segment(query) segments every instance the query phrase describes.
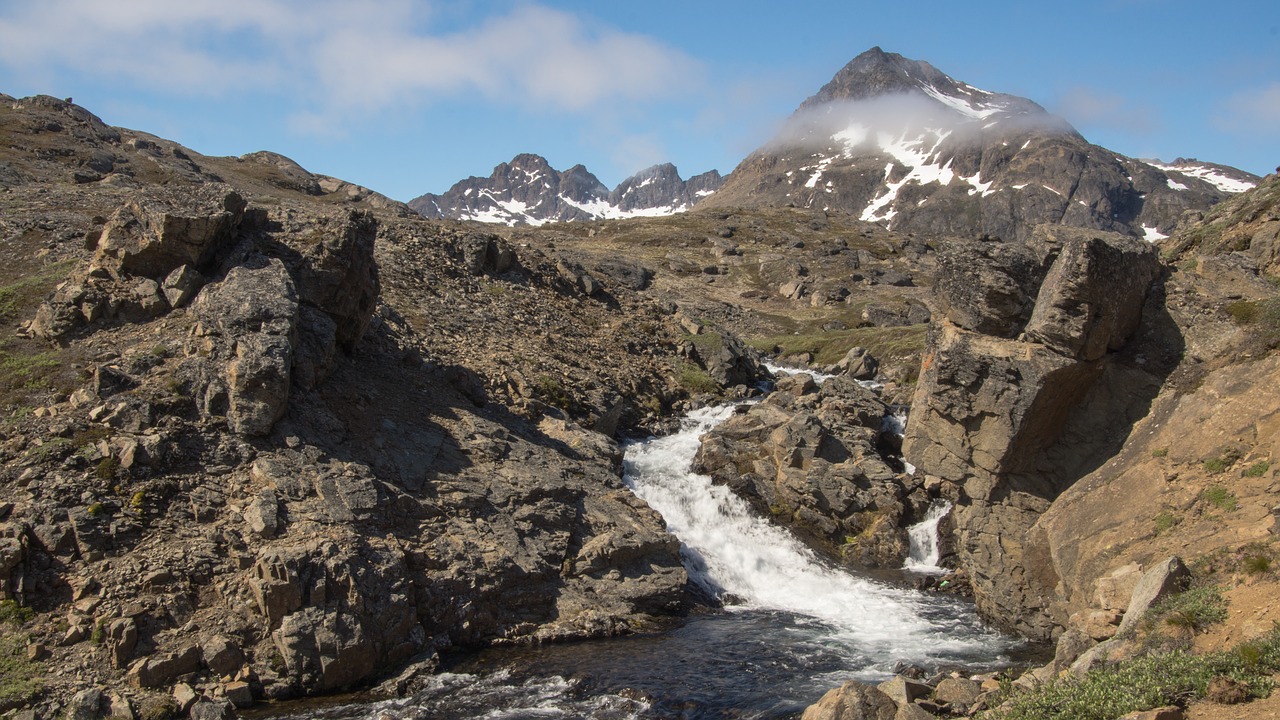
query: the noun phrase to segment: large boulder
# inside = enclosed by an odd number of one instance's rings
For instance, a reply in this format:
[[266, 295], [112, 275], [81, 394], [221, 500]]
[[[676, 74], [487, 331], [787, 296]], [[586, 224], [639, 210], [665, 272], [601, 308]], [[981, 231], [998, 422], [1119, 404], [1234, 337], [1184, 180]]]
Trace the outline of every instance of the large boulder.
[[844, 375], [818, 386], [805, 374], [779, 379], [776, 390], [761, 403], [747, 407], [706, 434], [694, 462], [694, 471], [708, 475], [747, 500], [757, 511], [791, 528], [805, 541], [834, 558], [862, 566], [900, 566], [908, 549], [903, 519], [928, 504], [918, 481], [900, 476], [882, 457], [877, 445], [887, 407], [874, 393]]
[[[947, 483], [958, 500], [954, 518], [960, 565], [970, 572], [979, 611], [1001, 624], [1033, 637], [1048, 639], [1055, 630], [1048, 613], [1058, 579], [1040, 544], [1030, 553], [1026, 533], [1057, 496], [1076, 479], [1075, 468], [1087, 466], [1092, 447], [1066, 437], [1074, 419], [1086, 407], [1105, 408], [1116, 383], [1099, 381], [1112, 374], [1109, 353], [1122, 348], [1138, 328], [1145, 297], [1159, 266], [1156, 250], [1147, 244], [1120, 235], [1060, 228], [1038, 229], [1025, 247], [974, 242], [940, 255], [939, 288], [941, 311], [931, 327], [903, 447], [904, 457], [922, 471]], [[1065, 443], [1076, 443], [1072, 463], [1060, 463], [1055, 455]]]
[[119, 208], [109, 219], [98, 242], [93, 267], [95, 271], [108, 273], [114, 277], [140, 276], [162, 281], [173, 269], [183, 265], [206, 266], [231, 243], [246, 208], [246, 201], [228, 186], [212, 184], [177, 190], [132, 201]]
[[847, 681], [841, 687], [830, 690], [816, 703], [805, 709], [801, 720], [893, 720], [898, 712], [898, 705], [887, 695], [875, 687], [855, 681]]
[[193, 308], [197, 321], [196, 335], [201, 341], [200, 354], [208, 358], [201, 396], [203, 410], [210, 415], [223, 410], [234, 432], [250, 435], [266, 435], [287, 409], [294, 352], [297, 341], [298, 302], [293, 282], [283, 264], [277, 259], [263, 260], [251, 266], [239, 266], [232, 269], [223, 280], [208, 287], [198, 296]]

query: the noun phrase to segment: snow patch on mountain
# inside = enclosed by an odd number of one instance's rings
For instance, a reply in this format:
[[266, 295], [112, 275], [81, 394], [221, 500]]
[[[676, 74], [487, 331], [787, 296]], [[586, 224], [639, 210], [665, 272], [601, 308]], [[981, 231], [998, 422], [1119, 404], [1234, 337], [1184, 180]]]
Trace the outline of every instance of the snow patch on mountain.
[[[1232, 177], [1224, 170], [1213, 165], [1191, 161], [1176, 161], [1172, 165], [1152, 160], [1141, 160], [1145, 163], [1168, 173], [1176, 173], [1201, 180], [1210, 184], [1222, 192], [1239, 193], [1255, 188], [1256, 183], [1240, 178]], [[1184, 191], [1188, 187], [1171, 179], [1167, 182], [1171, 188]]]

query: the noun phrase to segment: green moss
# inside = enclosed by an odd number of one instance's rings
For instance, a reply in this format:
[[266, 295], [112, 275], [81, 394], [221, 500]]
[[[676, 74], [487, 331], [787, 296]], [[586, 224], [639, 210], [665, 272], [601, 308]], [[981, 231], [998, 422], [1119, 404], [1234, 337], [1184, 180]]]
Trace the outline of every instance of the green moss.
[[99, 480], [105, 483], [110, 483], [114, 481], [120, 469], [120, 463], [118, 459], [113, 456], [108, 455], [101, 460], [95, 468], [95, 477]]
[[1167, 457], [1169, 451], [1167, 447], [1165, 448], [1159, 448], [1152, 451], [1152, 458], [1160, 458]]
[[1271, 558], [1266, 555], [1260, 554], [1251, 554], [1245, 556], [1242, 561], [1242, 567], [1247, 573], [1256, 575], [1261, 574], [1266, 574], [1271, 570], [1272, 564]]
[[20, 625], [30, 620], [34, 615], [34, 611], [20, 604], [16, 600], [10, 599], [0, 600], [0, 625], [8, 624], [13, 625]]

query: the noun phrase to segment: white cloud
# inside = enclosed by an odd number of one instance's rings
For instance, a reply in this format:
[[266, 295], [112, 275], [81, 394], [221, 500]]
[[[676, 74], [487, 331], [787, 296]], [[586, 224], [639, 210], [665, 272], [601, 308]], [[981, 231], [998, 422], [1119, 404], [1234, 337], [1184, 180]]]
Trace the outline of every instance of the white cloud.
[[293, 98], [300, 109], [294, 125], [322, 128], [331, 122], [403, 105], [430, 102], [445, 96], [473, 93], [490, 100], [556, 111], [581, 112], [618, 102], [663, 98], [689, 90], [701, 71], [696, 60], [651, 38], [585, 22], [575, 15], [529, 3], [457, 31], [432, 30], [431, 4], [406, 0], [374, 0], [363, 2], [276, 0], [131, 0], [122, 3], [97, 0], [43, 0], [39, 3], [15, 3], [0, 11], [0, 66], [40, 76], [74, 73], [121, 79], [134, 86], [169, 93], [220, 97], [232, 93], [268, 93]]
[[1215, 125], [1224, 131], [1246, 135], [1257, 135], [1276, 137], [1280, 126], [1280, 83], [1273, 83], [1268, 86], [1236, 93], [1226, 100], [1214, 115], [1213, 120]]
[[1154, 109], [1145, 105], [1136, 104], [1126, 97], [1116, 94], [1101, 92], [1088, 87], [1078, 86], [1069, 89], [1061, 95], [1053, 105], [1053, 111], [1076, 126], [1091, 126], [1131, 133], [1148, 134], [1159, 129], [1160, 123]]

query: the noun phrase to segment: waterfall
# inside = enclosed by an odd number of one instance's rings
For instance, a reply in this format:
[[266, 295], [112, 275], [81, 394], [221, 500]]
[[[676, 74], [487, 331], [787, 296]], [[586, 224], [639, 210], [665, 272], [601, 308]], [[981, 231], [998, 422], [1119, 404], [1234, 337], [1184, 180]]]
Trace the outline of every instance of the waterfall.
[[936, 500], [930, 507], [920, 522], [908, 528], [909, 544], [909, 555], [902, 569], [928, 574], [941, 574], [947, 570], [939, 566], [940, 554], [940, 546], [937, 526], [952, 508], [952, 504], [944, 500]]
[[679, 538], [691, 579], [710, 593], [737, 601], [736, 609], [768, 609], [798, 614], [821, 621], [869, 657], [903, 659], [920, 662], [990, 646], [992, 635], [984, 636], [972, 614], [963, 619], [951, 612], [938, 612], [937, 600], [924, 594], [889, 587], [828, 566], [787, 531], [755, 515], [746, 502], [725, 487], [713, 484], [710, 478], [689, 471], [702, 434], [734, 413], [732, 406], [698, 410], [689, 415], [679, 433], [630, 445], [624, 459], [624, 479], [637, 495], [662, 514], [670, 530]]

